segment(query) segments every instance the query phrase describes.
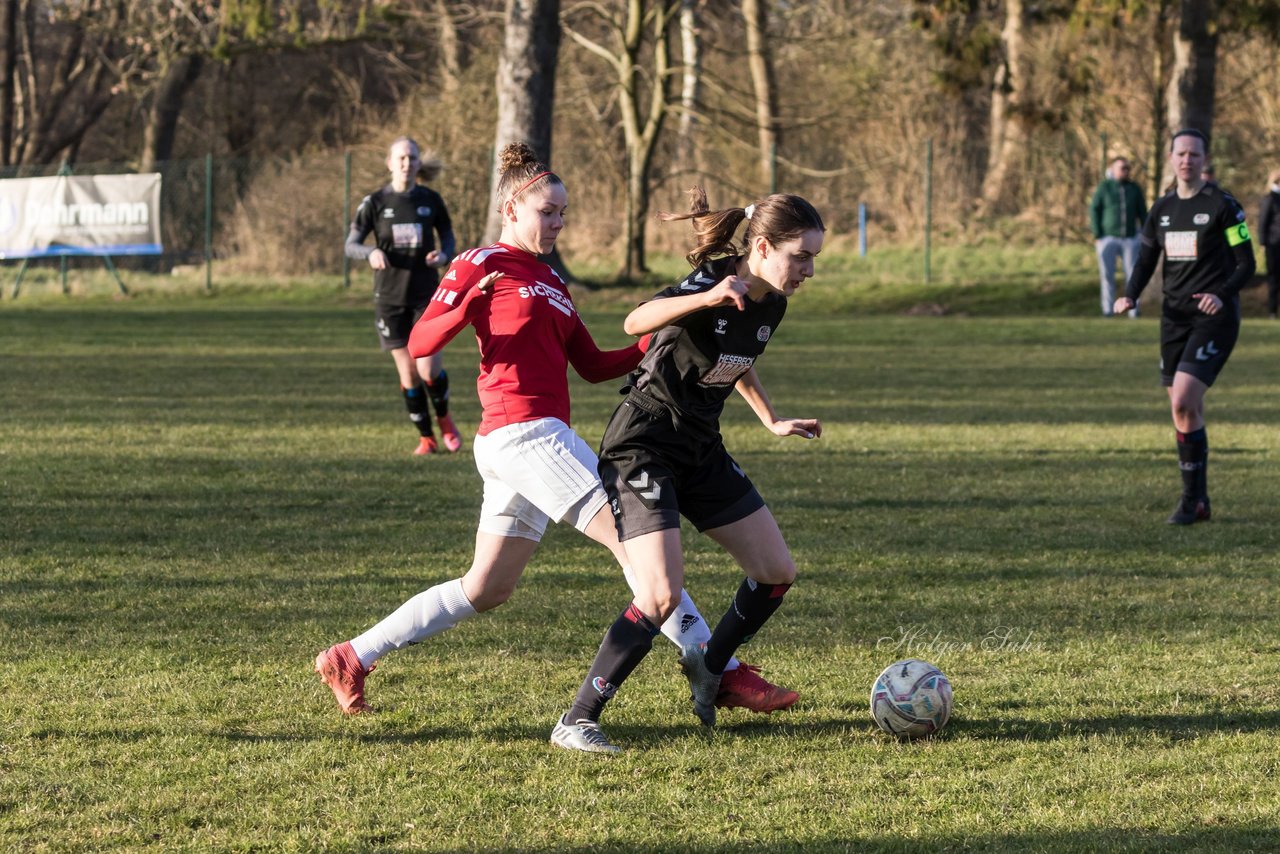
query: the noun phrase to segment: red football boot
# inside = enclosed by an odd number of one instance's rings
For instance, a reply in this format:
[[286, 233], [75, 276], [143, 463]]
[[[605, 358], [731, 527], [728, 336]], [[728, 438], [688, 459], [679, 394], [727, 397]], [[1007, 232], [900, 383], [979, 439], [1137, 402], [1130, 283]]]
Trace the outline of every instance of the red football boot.
[[768, 713], [789, 708], [798, 700], [798, 693], [771, 683], [759, 675], [759, 667], [742, 663], [736, 670], [726, 670], [721, 679], [720, 686], [715, 705], [722, 708], [745, 708], [755, 712]]

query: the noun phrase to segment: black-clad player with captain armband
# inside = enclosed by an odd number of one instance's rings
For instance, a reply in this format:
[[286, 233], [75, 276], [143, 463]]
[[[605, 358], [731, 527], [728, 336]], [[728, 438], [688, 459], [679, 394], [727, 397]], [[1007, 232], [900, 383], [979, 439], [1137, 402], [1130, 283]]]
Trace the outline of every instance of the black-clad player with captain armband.
[[1169, 396], [1176, 435], [1183, 490], [1177, 506], [1167, 523], [1185, 526], [1211, 518], [1207, 484], [1208, 445], [1204, 417], [1204, 395], [1220, 373], [1236, 344], [1241, 323], [1239, 292], [1256, 271], [1253, 249], [1243, 209], [1235, 198], [1214, 183], [1207, 183], [1200, 173], [1207, 157], [1207, 137], [1197, 129], [1180, 130], [1172, 138], [1170, 161], [1177, 179], [1175, 187], [1153, 205], [1142, 233], [1139, 258], [1122, 297], [1115, 301], [1114, 312], [1119, 315], [1134, 307], [1163, 255], [1163, 309], [1161, 323], [1161, 375]]

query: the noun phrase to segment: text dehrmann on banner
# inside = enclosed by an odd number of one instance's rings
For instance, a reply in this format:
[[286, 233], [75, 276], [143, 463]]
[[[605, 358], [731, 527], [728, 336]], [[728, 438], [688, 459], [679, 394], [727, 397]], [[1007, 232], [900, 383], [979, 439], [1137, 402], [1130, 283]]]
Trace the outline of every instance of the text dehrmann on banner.
[[52, 177], [0, 180], [0, 259], [32, 258], [65, 255], [153, 255], [163, 253], [160, 229], [161, 174], [89, 175], [63, 175]]

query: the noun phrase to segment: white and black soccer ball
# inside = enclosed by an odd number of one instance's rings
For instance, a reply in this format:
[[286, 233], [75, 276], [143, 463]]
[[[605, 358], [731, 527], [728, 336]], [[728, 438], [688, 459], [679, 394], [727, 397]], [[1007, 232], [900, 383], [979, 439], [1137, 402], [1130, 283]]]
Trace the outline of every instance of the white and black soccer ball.
[[899, 738], [910, 739], [933, 735], [942, 729], [949, 719], [952, 707], [952, 687], [946, 676], [934, 665], [918, 659], [906, 659], [894, 663], [883, 670], [873, 683], [870, 699], [871, 713], [878, 726], [884, 731]]

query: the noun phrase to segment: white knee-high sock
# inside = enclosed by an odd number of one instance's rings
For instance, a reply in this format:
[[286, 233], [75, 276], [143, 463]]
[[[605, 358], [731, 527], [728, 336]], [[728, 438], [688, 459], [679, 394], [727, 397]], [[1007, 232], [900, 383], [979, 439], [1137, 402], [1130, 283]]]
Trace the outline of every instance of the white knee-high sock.
[[[676, 609], [660, 628], [662, 634], [679, 647], [688, 644], [707, 643], [711, 637], [711, 630], [686, 590], [682, 589], [680, 602]], [[623, 568], [624, 576], [633, 593], [637, 592], [633, 569], [629, 564]], [[735, 670], [740, 664], [735, 656], [730, 661], [725, 670]]]
[[386, 653], [420, 641], [451, 628], [477, 613], [464, 592], [460, 578], [431, 587], [414, 596], [366, 632], [350, 641], [363, 667], [367, 669]]

